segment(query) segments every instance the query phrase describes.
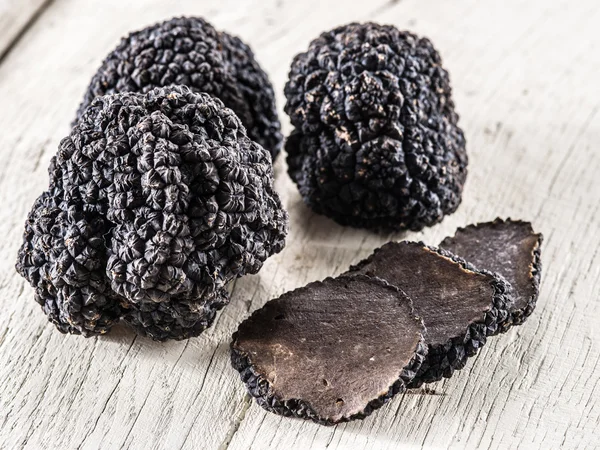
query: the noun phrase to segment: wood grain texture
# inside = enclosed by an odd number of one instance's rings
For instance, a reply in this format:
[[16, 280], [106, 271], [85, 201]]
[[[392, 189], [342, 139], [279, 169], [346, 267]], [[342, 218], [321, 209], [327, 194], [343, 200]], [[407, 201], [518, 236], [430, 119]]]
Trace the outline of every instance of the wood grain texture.
[[34, 24], [36, 19], [41, 15], [53, 0], [2, 0], [0, 3], [0, 62], [8, 52], [29, 29]]
[[[600, 102], [598, 30], [600, 8], [594, 0], [576, 2], [533, 0], [383, 1], [255, 0], [214, 2], [206, 0], [126, 2], [119, 0], [55, 0], [31, 26], [0, 65], [0, 332], [0, 448], [5, 449], [299, 448], [364, 449], [429, 448], [594, 448], [600, 441], [600, 176]], [[276, 162], [277, 187], [292, 218], [287, 249], [267, 262], [260, 274], [238, 280], [233, 288], [233, 301], [203, 336], [184, 342], [157, 344], [120, 327], [106, 337], [89, 339], [59, 334], [47, 321], [32, 298], [32, 290], [13, 268], [25, 217], [35, 197], [47, 186], [47, 163], [67, 131], [87, 82], [104, 56], [126, 32], [177, 14], [201, 14], [221, 28], [239, 35], [251, 45], [276, 86], [280, 110], [283, 104], [282, 91], [291, 58], [321, 31], [353, 20], [373, 20], [390, 23], [431, 37], [451, 73], [457, 105], [468, 140], [470, 172], [462, 206], [441, 224], [421, 233], [381, 235], [341, 227], [306, 210], [286, 173], [283, 157]], [[274, 416], [252, 403], [229, 362], [228, 340], [240, 321], [271, 298], [305, 283], [339, 273], [386, 241], [405, 237], [435, 244], [458, 227], [498, 216], [529, 220], [545, 235], [541, 295], [537, 309], [526, 324], [494, 339], [456, 377], [430, 386], [436, 393], [412, 392], [396, 398], [365, 421], [329, 427]], [[20, 5], [19, 18], [33, 1], [6, 1], [0, 5]], [[1, 27], [0, 44], [8, 33]], [[291, 128], [282, 112], [286, 133]]]

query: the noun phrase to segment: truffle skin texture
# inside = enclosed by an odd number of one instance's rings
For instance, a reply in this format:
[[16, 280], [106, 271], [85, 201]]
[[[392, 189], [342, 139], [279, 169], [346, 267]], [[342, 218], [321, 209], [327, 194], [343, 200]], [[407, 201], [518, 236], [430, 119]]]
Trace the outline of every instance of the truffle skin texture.
[[534, 232], [531, 223], [518, 220], [504, 219], [498, 218], [491, 222], [475, 224], [457, 230], [454, 236], [445, 238], [439, 246], [466, 259], [476, 266], [502, 275], [511, 285], [510, 294], [513, 298], [510, 321], [505, 322], [497, 331], [505, 332], [513, 325], [522, 325], [531, 314], [535, 308], [539, 294], [539, 288], [542, 270], [541, 255], [542, 235]]
[[[119, 319], [123, 311], [118, 297], [111, 289], [103, 269], [106, 264], [105, 243], [101, 235], [107, 228], [107, 221], [94, 212], [84, 213], [82, 201], [66, 202], [61, 181], [58, 177], [49, 191], [43, 193], [35, 202], [25, 224], [24, 241], [18, 255], [16, 269], [35, 289], [35, 299], [49, 319], [62, 333], [81, 334], [87, 337], [108, 332]], [[50, 169], [51, 174], [56, 169], [53, 163]]]
[[36, 299], [60, 331], [85, 335], [104, 334], [122, 316], [139, 330], [156, 339], [184, 339], [198, 334], [212, 322], [215, 312], [228, 301], [223, 289], [228, 282], [245, 274], [258, 272], [267, 257], [282, 250], [287, 230], [287, 216], [274, 189], [271, 158], [267, 151], [247, 137], [239, 119], [217, 99], [205, 94], [197, 94], [185, 87], [156, 88], [146, 94], [124, 93], [97, 98], [60, 145], [50, 165], [50, 187], [35, 202], [25, 226], [24, 242], [19, 252], [16, 268], [35, 288]]
[[[261, 407], [276, 414], [311, 420], [324, 426], [364, 418], [385, 404], [396, 394], [404, 391], [422, 363], [427, 351], [423, 336], [425, 332], [422, 321], [415, 316], [410, 300], [407, 296], [383, 280], [364, 276], [342, 276], [308, 284], [269, 302], [240, 325], [231, 342], [231, 359], [233, 367], [238, 371], [249, 392]], [[282, 396], [281, 390], [297, 395]], [[314, 404], [309, 403], [305, 398], [313, 398]]]
[[439, 222], [458, 208], [467, 172], [467, 159], [464, 134], [458, 126], [448, 74], [441, 66], [441, 58], [429, 40], [395, 28], [371, 23], [353, 23], [325, 33], [311, 43], [307, 52], [297, 55], [293, 61], [285, 91], [287, 100], [285, 110], [295, 128], [286, 142], [287, 160], [291, 177], [297, 185], [304, 200], [315, 212], [326, 215], [343, 225], [375, 229], [394, 230], [408, 229], [416, 231]]
[[151, 302], [142, 302], [138, 304], [132, 304], [123, 317], [124, 321], [131, 326], [140, 334], [158, 341], [173, 339], [181, 340], [196, 336], [212, 325], [218, 311], [229, 303], [229, 294], [226, 289], [221, 289], [212, 296], [208, 296], [201, 301], [187, 300], [155, 303]]
[[[423, 320], [428, 331], [426, 341], [429, 347], [427, 356], [414, 379], [409, 384], [410, 388], [420, 387], [424, 383], [428, 383], [451, 377], [455, 371], [464, 368], [468, 358], [474, 356], [487, 341], [487, 337], [494, 334], [509, 320], [511, 303], [509, 283], [500, 276], [484, 270], [479, 270], [464, 260], [443, 249], [427, 246], [421, 242], [405, 242], [390, 242], [378, 249], [367, 259], [350, 268], [349, 274], [362, 274], [379, 277], [403, 291], [412, 299], [415, 311]], [[465, 303], [469, 302], [475, 314], [469, 315], [459, 304], [447, 305], [450, 300]], [[484, 288], [489, 290], [489, 300], [484, 305], [476, 298]], [[461, 319], [459, 324], [446, 323], [449, 319]], [[441, 332], [444, 326], [448, 331]]]
[[97, 96], [124, 92], [147, 92], [154, 88], [172, 85], [184, 85], [197, 92], [204, 92], [217, 97], [238, 116], [246, 128], [249, 137], [269, 150], [274, 160], [280, 150], [282, 139], [273, 88], [268, 77], [256, 60], [250, 47], [238, 38], [217, 30], [202, 18], [182, 17], [156, 24], [131, 34], [121, 40], [120, 44], [108, 55], [92, 79], [77, 113], [78, 119]]

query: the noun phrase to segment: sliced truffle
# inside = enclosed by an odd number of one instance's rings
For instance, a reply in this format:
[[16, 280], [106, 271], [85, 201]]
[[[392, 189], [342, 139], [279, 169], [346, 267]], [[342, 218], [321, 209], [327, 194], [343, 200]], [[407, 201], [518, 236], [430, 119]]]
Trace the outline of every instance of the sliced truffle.
[[448, 72], [443, 68], [440, 56], [429, 40], [387, 25], [352, 23], [324, 33], [312, 42], [307, 51], [296, 56], [292, 63], [285, 91], [287, 100], [285, 110], [295, 128], [285, 144], [290, 176], [297, 185], [304, 200], [315, 212], [326, 215], [343, 225], [368, 228], [419, 230], [439, 222], [458, 208], [467, 173], [467, 158], [465, 139], [454, 107]]
[[350, 273], [364, 274], [381, 278], [405, 292], [413, 302], [415, 312], [422, 318], [427, 330], [426, 342], [429, 346], [428, 355], [410, 387], [419, 387], [422, 383], [437, 381], [444, 377], [450, 377], [454, 371], [464, 367], [467, 358], [476, 354], [479, 348], [485, 344], [487, 336], [494, 333], [508, 318], [509, 300], [507, 296], [508, 284], [501, 278], [489, 272], [481, 271], [448, 252], [413, 242], [391, 242], [376, 250], [372, 256], [350, 269]]
[[510, 284], [513, 303], [510, 309], [511, 315], [511, 321], [505, 323], [500, 331], [504, 331], [512, 324], [521, 325], [533, 311], [535, 307], [539, 292], [539, 286], [542, 268], [540, 259], [543, 236], [534, 232], [530, 222], [497, 219], [492, 222], [482, 223], [458, 229], [454, 237], [449, 237], [443, 240], [439, 246], [467, 260], [475, 266], [502, 275]]
[[89, 335], [106, 333], [123, 314], [137, 328], [156, 339], [172, 338], [181, 339], [198, 334], [212, 322], [216, 312], [227, 300], [222, 290], [228, 282], [242, 275], [257, 272], [267, 257], [282, 250], [287, 230], [287, 216], [273, 187], [273, 170], [269, 153], [247, 137], [239, 118], [218, 99], [178, 86], [152, 90], [146, 94], [124, 93], [96, 98], [66, 138], [62, 140], [50, 167], [50, 187], [35, 202], [25, 226], [24, 242], [19, 252], [16, 268], [36, 290], [36, 299], [59, 331]]
[[397, 393], [403, 391], [418, 370], [426, 351], [423, 341], [424, 328], [421, 320], [415, 316], [409, 299], [397, 289], [378, 279], [363, 276], [343, 277], [312, 283], [269, 302], [240, 325], [231, 345], [233, 366], [238, 370], [250, 393], [264, 409], [278, 414], [309, 419], [322, 424], [332, 424], [363, 418], [381, 406]]
[[169, 20], [132, 33], [121, 40], [120, 44], [108, 55], [92, 79], [77, 113], [79, 119], [95, 97], [122, 92], [147, 92], [154, 88], [175, 85], [184, 85], [197, 92], [204, 92], [217, 97], [240, 118], [250, 138], [269, 150], [274, 160], [280, 149], [282, 141], [273, 88], [266, 74], [257, 62], [251, 49], [238, 38], [217, 30], [202, 18], [192, 17], [182, 17]]

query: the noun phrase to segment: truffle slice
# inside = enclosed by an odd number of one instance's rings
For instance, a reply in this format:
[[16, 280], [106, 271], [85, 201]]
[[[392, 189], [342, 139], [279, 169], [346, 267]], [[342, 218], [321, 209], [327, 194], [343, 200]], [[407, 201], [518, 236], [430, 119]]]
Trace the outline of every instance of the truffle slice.
[[364, 276], [344, 277], [312, 283], [269, 302], [240, 325], [231, 345], [233, 366], [238, 370], [250, 393], [264, 409], [278, 414], [309, 419], [322, 424], [332, 424], [363, 418], [381, 406], [397, 393], [403, 391], [421, 365], [426, 349], [423, 338], [424, 330], [422, 321], [416, 317], [408, 297], [382, 280]]
[[464, 258], [477, 267], [500, 274], [510, 283], [512, 288], [513, 304], [510, 309], [511, 321], [504, 324], [500, 331], [506, 331], [511, 324], [521, 325], [534, 310], [538, 296], [541, 271], [540, 249], [543, 240], [543, 236], [534, 232], [529, 222], [497, 219], [495, 221], [473, 225], [458, 229], [454, 237], [446, 237], [439, 246]]
[[426, 341], [429, 346], [428, 355], [410, 387], [419, 387], [422, 383], [437, 381], [444, 377], [450, 377], [454, 371], [464, 367], [467, 358], [476, 354], [479, 348], [485, 344], [487, 336], [496, 332], [509, 316], [507, 291], [509, 287], [506, 281], [488, 272], [478, 270], [463, 260], [447, 252], [414, 242], [391, 242], [376, 250], [372, 256], [350, 269], [351, 273], [364, 274], [381, 278], [405, 292], [412, 299], [415, 311], [423, 320], [428, 331]]

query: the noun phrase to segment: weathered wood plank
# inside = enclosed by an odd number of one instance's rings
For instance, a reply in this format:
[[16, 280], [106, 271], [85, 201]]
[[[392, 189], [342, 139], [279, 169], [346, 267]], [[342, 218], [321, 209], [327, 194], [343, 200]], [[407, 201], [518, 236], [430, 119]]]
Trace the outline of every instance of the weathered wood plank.
[[45, 9], [53, 0], [4, 0], [0, 2], [0, 61], [21, 36], [26, 32], [30, 26], [34, 23], [35, 19], [41, 15]]
[[[596, 39], [600, 10], [592, 0], [577, 3], [509, 0], [503, 3], [466, 0], [452, 2], [384, 1], [285, 1], [214, 2], [189, 0], [172, 4], [158, 0], [146, 1], [143, 7], [114, 0], [62, 0], [51, 5], [0, 64], [0, 97], [4, 106], [0, 111], [0, 309], [0, 442], [0, 448], [276, 448], [390, 448], [406, 447], [501, 448], [590, 448], [600, 442], [600, 336], [596, 324], [600, 316], [600, 181], [600, 157], [595, 146], [600, 136], [600, 85], [594, 82], [600, 66]], [[285, 252], [269, 260], [260, 274], [236, 281], [232, 303], [204, 335], [186, 342], [157, 344], [121, 329], [104, 338], [88, 339], [60, 335], [46, 322], [25, 282], [14, 273], [13, 264], [27, 210], [47, 182], [46, 167], [61, 137], [65, 136], [85, 85], [105, 54], [125, 32], [176, 14], [199, 14], [248, 41], [274, 81], [281, 110], [283, 86], [291, 58], [321, 31], [352, 20], [374, 20], [391, 23], [430, 36], [440, 50], [452, 76], [456, 100], [469, 143], [470, 173], [462, 207], [439, 226], [405, 236], [435, 244], [458, 226], [499, 215], [532, 220], [545, 235], [543, 284], [538, 310], [525, 325], [490, 341], [477, 358], [453, 379], [434, 384], [435, 396], [416, 391], [396, 399], [365, 421], [328, 428], [271, 415], [250, 402], [229, 362], [228, 341], [237, 324], [250, 312], [281, 292], [340, 272], [394, 235], [384, 236], [343, 228], [308, 212], [286, 174], [282, 157], [277, 164], [277, 186], [291, 217], [291, 232]]]

